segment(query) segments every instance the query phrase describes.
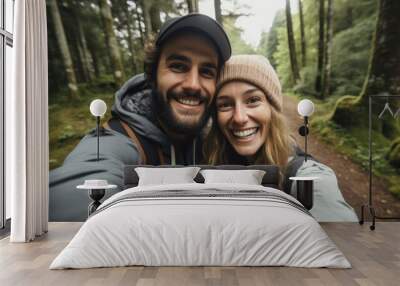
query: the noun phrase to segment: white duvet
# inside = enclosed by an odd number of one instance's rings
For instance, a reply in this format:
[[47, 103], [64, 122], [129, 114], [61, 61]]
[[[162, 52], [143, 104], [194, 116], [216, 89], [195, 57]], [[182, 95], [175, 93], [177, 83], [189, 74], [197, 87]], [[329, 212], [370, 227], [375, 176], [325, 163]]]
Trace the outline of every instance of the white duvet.
[[[284, 200], [299, 204], [295, 199], [279, 190], [260, 186], [231, 184], [193, 184], [135, 187], [116, 194], [104, 202], [99, 208], [98, 212], [87, 220], [72, 240], [50, 265], [50, 269], [106, 267], [135, 265], [156, 266], [279, 266], [351, 268], [350, 264], [341, 252], [330, 239], [314, 218], [294, 205], [283, 202]], [[164, 192], [169, 190], [194, 191], [206, 193], [210, 190], [214, 192], [253, 190], [267, 192], [273, 199], [249, 197], [204, 197], [177, 196], [169, 198], [145, 198], [122, 200], [120, 199], [141, 192], [157, 191]]]

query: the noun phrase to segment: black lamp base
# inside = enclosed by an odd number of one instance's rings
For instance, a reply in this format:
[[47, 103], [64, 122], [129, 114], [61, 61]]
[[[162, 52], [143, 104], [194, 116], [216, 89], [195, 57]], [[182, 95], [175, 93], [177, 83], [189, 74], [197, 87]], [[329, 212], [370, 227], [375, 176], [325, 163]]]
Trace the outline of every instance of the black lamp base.
[[97, 209], [101, 204], [100, 200], [104, 197], [105, 193], [105, 189], [91, 189], [87, 192], [89, 193], [89, 197], [94, 201], [88, 206], [88, 216], [89, 216], [97, 210]]
[[308, 121], [308, 117], [306, 116], [304, 116], [304, 125], [300, 126], [299, 130], [298, 128], [298, 132], [301, 136], [305, 137], [305, 152], [304, 156], [305, 158], [305, 162], [307, 162], [307, 135], [309, 134]]
[[313, 205], [313, 180], [298, 180], [296, 181], [297, 185], [297, 198], [304, 206], [307, 210], [308, 210], [312, 209]]

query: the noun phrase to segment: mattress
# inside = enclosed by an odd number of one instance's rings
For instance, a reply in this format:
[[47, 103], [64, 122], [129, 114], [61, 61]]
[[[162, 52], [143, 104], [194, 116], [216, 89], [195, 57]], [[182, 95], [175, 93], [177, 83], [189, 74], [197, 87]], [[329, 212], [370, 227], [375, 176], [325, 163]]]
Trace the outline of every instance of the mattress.
[[152, 266], [277, 266], [351, 268], [350, 264], [343, 254], [331, 240], [310, 213], [294, 198], [277, 189], [262, 186], [233, 184], [185, 184], [142, 186], [131, 188], [116, 194], [105, 201], [98, 209], [82, 226], [75, 236], [50, 265], [50, 269], [110, 267], [137, 265]]

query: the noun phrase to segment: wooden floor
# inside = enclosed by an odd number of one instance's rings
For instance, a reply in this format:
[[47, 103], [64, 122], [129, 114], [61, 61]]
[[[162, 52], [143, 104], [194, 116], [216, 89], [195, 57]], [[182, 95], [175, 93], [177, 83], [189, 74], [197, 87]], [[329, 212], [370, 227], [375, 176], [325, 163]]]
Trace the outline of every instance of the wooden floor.
[[253, 285], [257, 286], [266, 285], [378, 285], [386, 286], [400, 285], [400, 222], [380, 222], [374, 232], [369, 230], [368, 224], [362, 226], [352, 223], [326, 223], [322, 225], [332, 239], [343, 252], [354, 268], [348, 270], [336, 269], [314, 269], [279, 267], [130, 267], [75, 270], [48, 270], [50, 263], [68, 242], [80, 227], [81, 223], [50, 223], [49, 233], [43, 237], [31, 243], [24, 244], [10, 243], [8, 237], [0, 241], [0, 286], [35, 285], [138, 285], [142, 286], [163, 285], [171, 286], [186, 285]]

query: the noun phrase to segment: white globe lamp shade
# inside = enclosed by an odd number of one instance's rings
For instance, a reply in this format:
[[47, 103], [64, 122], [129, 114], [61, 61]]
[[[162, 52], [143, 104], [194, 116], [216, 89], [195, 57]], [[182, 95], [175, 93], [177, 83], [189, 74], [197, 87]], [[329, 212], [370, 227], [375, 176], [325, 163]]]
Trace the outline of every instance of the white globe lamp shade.
[[297, 107], [298, 111], [299, 114], [304, 117], [308, 117], [312, 115], [314, 111], [314, 105], [312, 101], [308, 99], [304, 99], [299, 102]]
[[102, 116], [106, 113], [107, 107], [106, 103], [102, 100], [100, 99], [96, 99], [92, 101], [90, 105], [90, 111], [93, 116], [97, 116], [101, 117]]

